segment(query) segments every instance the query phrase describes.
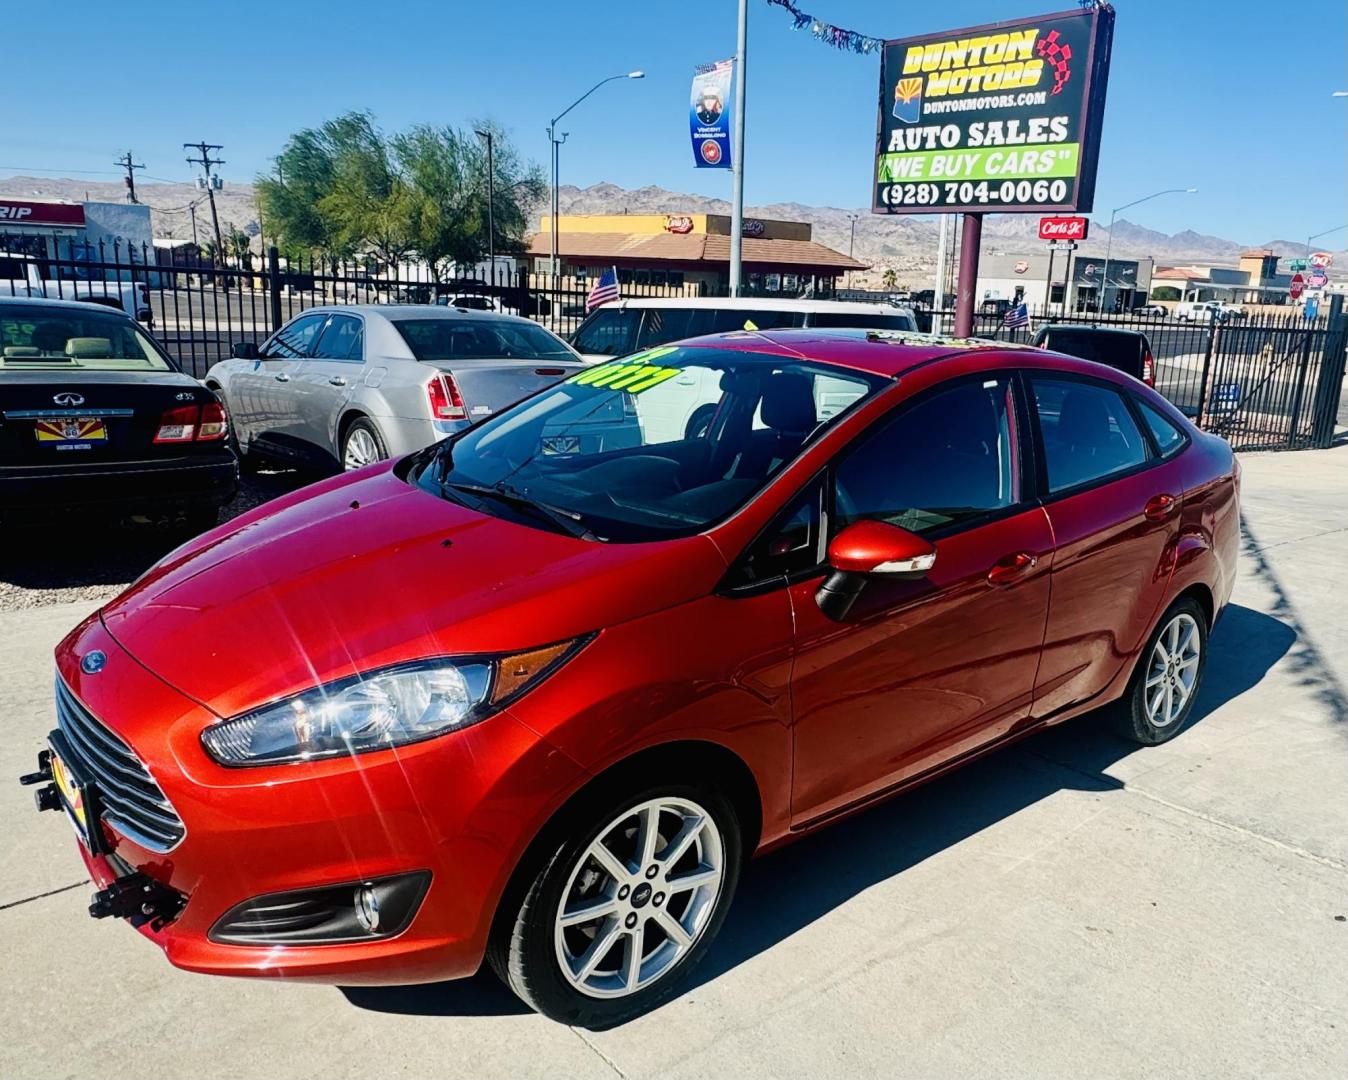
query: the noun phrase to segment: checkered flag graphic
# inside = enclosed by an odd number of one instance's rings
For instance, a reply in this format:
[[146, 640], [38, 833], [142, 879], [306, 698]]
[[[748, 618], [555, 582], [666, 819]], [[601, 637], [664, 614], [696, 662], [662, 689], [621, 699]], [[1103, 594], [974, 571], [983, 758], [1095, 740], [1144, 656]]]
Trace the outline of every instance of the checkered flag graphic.
[[1058, 30], [1054, 30], [1038, 42], [1036, 49], [1040, 57], [1046, 60], [1053, 70], [1055, 79], [1052, 94], [1057, 95], [1069, 80], [1071, 72], [1070, 65], [1072, 50], [1070, 45], [1061, 43], [1061, 36]]

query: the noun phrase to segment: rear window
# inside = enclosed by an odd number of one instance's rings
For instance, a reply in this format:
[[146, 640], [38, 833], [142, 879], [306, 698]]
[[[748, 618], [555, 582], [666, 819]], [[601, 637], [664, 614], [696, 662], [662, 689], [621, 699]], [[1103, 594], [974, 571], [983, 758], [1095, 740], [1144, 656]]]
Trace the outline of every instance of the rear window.
[[822, 328], [843, 328], [908, 332], [917, 330], [914, 320], [906, 314], [878, 312], [872, 313], [846, 313], [828, 311], [813, 313], [810, 318], [811, 326]]
[[1068, 331], [1049, 331], [1044, 341], [1044, 346], [1051, 350], [1090, 361], [1097, 362], [1140, 377], [1142, 364], [1142, 339], [1133, 335], [1114, 332], [1094, 332]]
[[417, 360], [424, 362], [469, 359], [488, 359], [575, 360], [574, 356], [559, 339], [535, 324], [507, 319], [465, 319], [434, 318], [397, 320], [393, 323]]
[[132, 322], [123, 316], [105, 313], [91, 304], [87, 312], [62, 307], [35, 304], [30, 305], [5, 305], [0, 311], [0, 367], [7, 369], [53, 368], [91, 370], [172, 370], [170, 363], [148, 337]]
[[573, 346], [583, 354], [615, 356], [625, 356], [635, 351], [635, 338], [641, 315], [639, 310], [600, 309], [584, 321], [572, 339]]

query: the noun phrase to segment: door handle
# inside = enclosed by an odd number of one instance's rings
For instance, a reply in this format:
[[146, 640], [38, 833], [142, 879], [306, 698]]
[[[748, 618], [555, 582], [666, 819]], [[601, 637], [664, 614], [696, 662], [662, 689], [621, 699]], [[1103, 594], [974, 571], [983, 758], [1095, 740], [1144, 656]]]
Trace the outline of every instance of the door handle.
[[290, 375], [286, 373], [282, 372], [276, 374], [274, 377], [276, 381], [285, 382], [290, 381]]
[[328, 381], [331, 385], [339, 387], [347, 385], [347, 378], [340, 376], [332, 376]]
[[1179, 500], [1174, 496], [1162, 493], [1154, 496], [1145, 504], [1144, 515], [1149, 521], [1161, 522], [1170, 518], [1179, 506]]
[[989, 584], [996, 586], [1011, 584], [1034, 568], [1037, 563], [1037, 557], [1027, 552], [1019, 552], [1004, 557], [996, 562], [988, 572], [987, 577]]

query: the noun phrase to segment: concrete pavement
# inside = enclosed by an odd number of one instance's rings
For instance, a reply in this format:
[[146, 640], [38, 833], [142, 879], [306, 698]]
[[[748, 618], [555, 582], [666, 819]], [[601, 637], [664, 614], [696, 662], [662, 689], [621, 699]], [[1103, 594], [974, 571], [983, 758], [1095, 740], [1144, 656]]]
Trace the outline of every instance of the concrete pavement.
[[456, 985], [366, 991], [217, 979], [178, 973], [129, 928], [91, 921], [74, 839], [58, 816], [33, 814], [30, 794], [9, 779], [28, 768], [50, 722], [50, 647], [84, 613], [82, 604], [0, 614], [0, 823], [0, 1076], [121, 1076], [217, 1072], [246, 1077], [385, 1075], [647, 1077], [773, 1076], [1344, 1077], [1348, 1068], [1348, 630], [1348, 449], [1244, 457], [1247, 535], [1238, 591], [1214, 637], [1198, 720], [1166, 747], [1142, 750], [1114, 738], [1088, 719], [1044, 734], [750, 866], [726, 928], [689, 991], [658, 1012], [603, 1034], [564, 1029], [524, 1011], [488, 974]]

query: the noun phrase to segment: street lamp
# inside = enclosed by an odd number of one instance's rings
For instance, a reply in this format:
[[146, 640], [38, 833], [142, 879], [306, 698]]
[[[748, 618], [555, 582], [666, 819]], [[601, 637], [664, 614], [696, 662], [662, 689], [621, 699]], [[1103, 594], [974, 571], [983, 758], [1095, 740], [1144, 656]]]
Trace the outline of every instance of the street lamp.
[[487, 214], [488, 220], [488, 260], [490, 284], [495, 286], [494, 237], [494, 175], [493, 152], [493, 133], [489, 130], [475, 130], [475, 133], [486, 142], [487, 152], [487, 176], [488, 198]]
[[644, 71], [637, 70], [628, 73], [618, 74], [602, 79], [593, 86], [552, 119], [547, 130], [552, 147], [551, 254], [550, 271], [554, 292], [554, 306], [556, 302], [556, 282], [559, 265], [558, 246], [558, 201], [559, 171], [559, 147], [569, 133], [563, 133], [561, 139], [557, 138], [556, 125], [563, 117], [602, 86], [609, 82], [622, 79], [644, 79]]
[[1114, 224], [1117, 213], [1123, 210], [1166, 194], [1177, 193], [1195, 193], [1198, 189], [1192, 187], [1183, 189], [1166, 189], [1156, 192], [1114, 209], [1111, 214], [1107, 243], [1106, 258], [1101, 286], [1100, 303], [1100, 312], [1104, 314], [1105, 304], [1105, 297], [1108, 286], [1108, 276]]
[[[1309, 236], [1306, 241], [1306, 258], [1309, 259], [1311, 252], [1311, 242], [1317, 238], [1337, 232], [1348, 227], [1348, 223], [1343, 225], [1337, 226]], [[1344, 92], [1344, 96], [1348, 96], [1348, 92]]]
[[[850, 222], [849, 254], [849, 259], [853, 258], [855, 235], [855, 226], [860, 216], [856, 214], [847, 215]], [[848, 269], [848, 286], [849, 290], [852, 288], [853, 280], [852, 276], [853, 272], [851, 268]]]

